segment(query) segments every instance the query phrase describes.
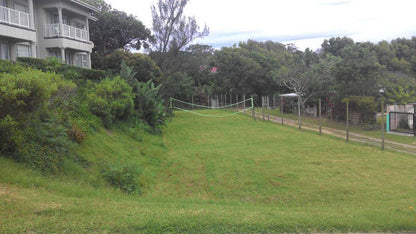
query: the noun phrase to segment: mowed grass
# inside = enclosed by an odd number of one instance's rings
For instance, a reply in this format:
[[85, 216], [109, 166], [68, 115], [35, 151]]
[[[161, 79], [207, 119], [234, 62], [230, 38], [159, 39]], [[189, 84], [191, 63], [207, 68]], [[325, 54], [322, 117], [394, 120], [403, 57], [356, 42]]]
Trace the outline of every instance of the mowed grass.
[[[0, 157], [0, 232], [192, 232], [197, 233], [216, 232], [264, 232], [395, 231], [416, 231], [416, 157], [387, 151], [382, 152], [378, 148], [344, 141], [310, 132], [260, 121], [254, 121], [249, 117], [240, 115], [221, 119], [201, 117], [182, 112], [176, 112], [175, 117], [165, 130], [162, 137], [145, 135], [131, 138], [123, 130], [101, 131], [89, 137], [78, 152], [94, 163], [89, 169], [78, 169], [79, 173], [71, 173], [76, 167], [67, 167], [65, 175], [45, 176]], [[97, 175], [98, 164], [103, 161], [109, 163], [136, 163], [143, 168], [141, 179], [145, 185], [143, 195], [127, 195], [106, 186]]]
[[[380, 115], [373, 129], [369, 130], [364, 128], [366, 126], [362, 125], [362, 126], [350, 124], [349, 127], [349, 131], [355, 133], [361, 134], [370, 137], [381, 139], [381, 132], [379, 128], [381, 124], [381, 120]], [[385, 132], [385, 139], [388, 141], [412, 145], [416, 145], [416, 137], [409, 135], [396, 134], [393, 132]], [[333, 120], [322, 116], [321, 123], [323, 127], [326, 127], [341, 130], [346, 130], [346, 122]], [[302, 122], [305, 123], [315, 125], [317, 131], [319, 126], [319, 119], [314, 117], [306, 116], [302, 116]], [[283, 116], [284, 119], [298, 120], [298, 115], [294, 113], [284, 113]], [[270, 115], [275, 116], [280, 118], [282, 115], [279, 108], [269, 110]], [[262, 108], [254, 108], [258, 113], [262, 113]], [[267, 110], [265, 110], [265, 117], [267, 120]], [[385, 117], [383, 121], [387, 121], [387, 117]]]

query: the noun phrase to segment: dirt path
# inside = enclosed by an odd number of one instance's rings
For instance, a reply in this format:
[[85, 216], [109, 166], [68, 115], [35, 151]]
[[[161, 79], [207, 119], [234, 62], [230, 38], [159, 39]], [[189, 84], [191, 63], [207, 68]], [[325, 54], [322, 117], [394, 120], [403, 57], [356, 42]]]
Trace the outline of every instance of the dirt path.
[[[385, 148], [409, 154], [416, 155], [416, 146], [387, 140], [385, 140]], [[381, 139], [376, 138], [360, 134], [349, 132], [349, 140], [353, 141], [372, 145], [381, 147]], [[326, 127], [322, 127], [322, 134], [332, 135], [336, 137], [346, 139], [346, 131], [344, 130], [337, 129]], [[319, 132], [319, 126], [317, 125], [306, 123], [302, 123], [301, 128], [302, 129]], [[267, 115], [265, 117], [265, 121], [269, 121], [274, 123], [281, 124], [283, 118], [270, 115], [270, 120], [268, 120]], [[289, 126], [298, 127], [298, 120], [286, 119], [283, 120], [283, 124]], [[263, 114], [255, 111], [256, 120], [263, 121]]]

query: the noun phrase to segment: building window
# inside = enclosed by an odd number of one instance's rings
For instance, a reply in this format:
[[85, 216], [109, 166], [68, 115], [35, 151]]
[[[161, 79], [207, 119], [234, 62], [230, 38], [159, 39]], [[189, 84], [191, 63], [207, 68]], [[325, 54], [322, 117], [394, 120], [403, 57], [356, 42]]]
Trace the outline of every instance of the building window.
[[[59, 24], [59, 14], [56, 12], [52, 12], [51, 15], [51, 23], [54, 24]], [[68, 25], [70, 25], [70, 19], [66, 16], [62, 16], [63, 24]]]
[[5, 0], [0, 0], [0, 6], [7, 7], [7, 1]]
[[7, 42], [0, 42], [0, 59], [4, 60], [8, 60], [10, 59], [9, 52], [9, 46]]
[[69, 65], [73, 65], [72, 55], [71, 53], [67, 51], [65, 54], [65, 63]]
[[49, 57], [54, 57], [60, 59], [61, 59], [61, 56], [60, 49], [50, 49], [48, 50], [49, 54]]
[[24, 44], [17, 44], [17, 57], [31, 57], [31, 49], [30, 45]]
[[77, 66], [86, 68], [87, 66], [87, 54], [85, 53], [75, 53], [74, 56], [74, 65]]
[[23, 5], [19, 3], [15, 2], [14, 5], [15, 10], [22, 12], [29, 13], [28, 7], [25, 5]]
[[55, 12], [52, 12], [51, 15], [51, 23], [54, 24], [58, 24], [59, 22], [59, 14]]

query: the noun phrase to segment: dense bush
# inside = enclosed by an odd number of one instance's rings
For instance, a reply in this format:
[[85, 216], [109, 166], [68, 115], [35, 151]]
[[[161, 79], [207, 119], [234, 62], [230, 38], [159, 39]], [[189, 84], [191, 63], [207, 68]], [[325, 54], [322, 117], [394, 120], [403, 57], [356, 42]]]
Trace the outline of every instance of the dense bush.
[[0, 60], [0, 73], [14, 73], [23, 71], [23, 68], [20, 66], [19, 66], [8, 60]]
[[122, 50], [118, 50], [104, 57], [97, 54], [92, 55], [93, 67], [96, 69], [106, 70], [114, 74], [119, 74], [121, 69], [121, 65], [122, 61], [123, 61], [134, 70], [136, 80], [143, 82], [150, 80], [153, 80], [160, 83], [161, 71], [151, 59], [146, 55], [138, 53], [133, 53], [126, 51]]
[[115, 77], [117, 78], [111, 79], [107, 78], [96, 84], [94, 83], [89, 83], [90, 88], [88, 93], [86, 96], [89, 108], [92, 113], [101, 118], [105, 127], [111, 127], [116, 121], [120, 120], [124, 120], [128, 118], [133, 112], [134, 108], [134, 96], [131, 88], [124, 80], [119, 77]]
[[86, 80], [93, 80], [97, 81], [102, 79], [106, 77], [107, 73], [101, 70], [88, 69], [80, 67], [68, 65], [63, 64], [55, 58], [41, 59], [25, 57], [20, 57], [22, 58], [18, 58], [18, 62], [24, 66], [40, 70], [46, 72], [50, 71], [58, 73], [63, 75], [67, 79], [75, 80], [79, 79]]
[[125, 192], [132, 194], [140, 194], [140, 187], [138, 180], [140, 173], [136, 165], [127, 165], [129, 166], [124, 166], [109, 168], [108, 166], [102, 169], [102, 173], [107, 182], [111, 184], [112, 186], [120, 189]]
[[8, 155], [18, 161], [23, 162], [40, 169], [44, 171], [56, 171], [61, 167], [63, 158], [68, 154], [71, 143], [65, 131], [68, 124], [68, 119], [64, 110], [60, 107], [71, 98], [72, 92], [76, 87], [72, 82], [64, 80], [58, 75], [29, 69], [25, 71], [12, 73], [0, 73], [0, 153]]
[[361, 123], [375, 123], [376, 121], [376, 117], [377, 108], [378, 106], [374, 97], [366, 96], [351, 96], [350, 99], [351, 111], [359, 112], [360, 114]]

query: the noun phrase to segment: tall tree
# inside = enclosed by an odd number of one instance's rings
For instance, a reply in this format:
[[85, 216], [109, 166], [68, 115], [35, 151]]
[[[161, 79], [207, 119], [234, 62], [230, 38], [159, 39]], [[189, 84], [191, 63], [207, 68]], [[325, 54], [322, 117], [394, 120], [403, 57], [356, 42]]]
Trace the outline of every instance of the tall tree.
[[341, 60], [335, 65], [334, 74], [338, 85], [337, 90], [345, 96], [353, 95], [366, 96], [377, 95], [380, 88], [378, 82], [382, 68], [378, 62], [375, 52], [358, 44], [353, 44], [355, 45], [348, 46], [341, 50]]
[[94, 52], [99, 54], [101, 57], [107, 55], [118, 49], [134, 49], [138, 50], [142, 48], [149, 48], [149, 42], [152, 40], [151, 31], [144, 26], [143, 23], [134, 16], [118, 10], [114, 9], [102, 0], [89, 0], [90, 3], [98, 7], [100, 10], [95, 16], [99, 20], [95, 22], [91, 22], [90, 27], [90, 37], [94, 44]]
[[323, 53], [329, 53], [335, 56], [340, 56], [341, 54], [341, 50], [346, 47], [352, 45], [354, 45], [354, 43], [353, 39], [346, 37], [339, 37], [335, 38], [331, 38], [328, 40], [324, 40], [324, 41], [321, 46]]
[[187, 17], [183, 15], [184, 9], [189, 1], [190, 0], [159, 0], [157, 4], [151, 7], [152, 15], [153, 32], [155, 40], [153, 45], [152, 56], [160, 68], [164, 71], [175, 68], [176, 67], [174, 63], [175, 59], [179, 52], [192, 42], [194, 39], [203, 37], [209, 35], [209, 30], [206, 25], [202, 31], [201, 31], [196, 21], [195, 17]]
[[275, 70], [275, 78], [277, 82], [298, 94], [298, 98], [300, 105], [304, 108], [307, 101], [317, 93], [321, 85], [322, 80], [318, 74], [318, 70], [323, 68], [318, 68], [317, 64], [318, 59], [314, 53], [308, 49], [306, 52], [296, 51], [291, 50], [289, 47], [286, 53], [286, 60], [284, 65], [279, 69]]

